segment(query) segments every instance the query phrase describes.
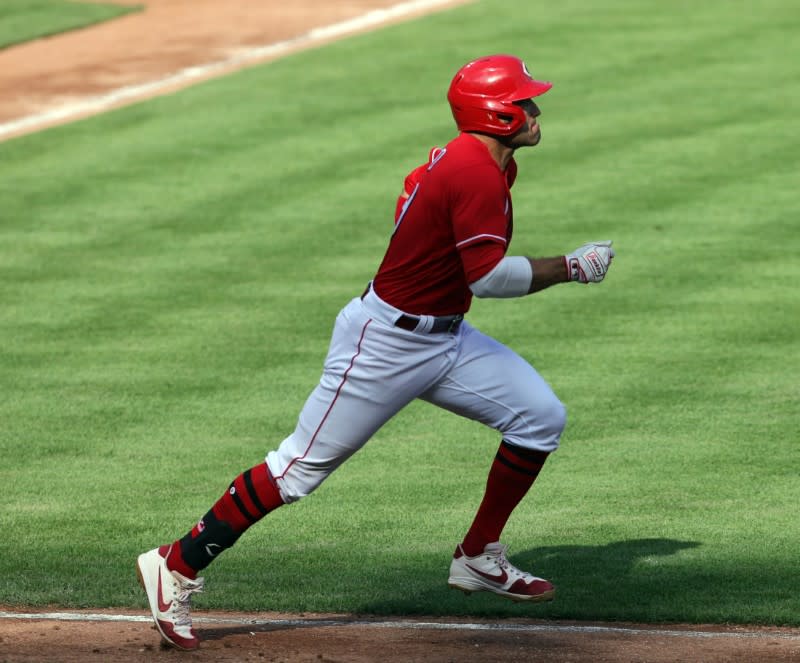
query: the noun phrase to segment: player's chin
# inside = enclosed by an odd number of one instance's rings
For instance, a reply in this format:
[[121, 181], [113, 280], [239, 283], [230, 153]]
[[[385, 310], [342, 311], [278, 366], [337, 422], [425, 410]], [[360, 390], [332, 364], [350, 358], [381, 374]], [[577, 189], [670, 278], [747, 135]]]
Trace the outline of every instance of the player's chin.
[[541, 134], [537, 133], [536, 134], [528, 135], [525, 140], [522, 144], [525, 146], [534, 146], [538, 145], [541, 139]]
[[528, 146], [534, 146], [538, 144], [541, 138], [541, 132], [537, 129], [535, 132], [523, 131], [513, 136], [510, 141], [512, 147], [516, 148]]
[[526, 145], [531, 146], [535, 146], [540, 142], [541, 138], [541, 131], [539, 126], [533, 127], [524, 134], [523, 133], [524, 140]]

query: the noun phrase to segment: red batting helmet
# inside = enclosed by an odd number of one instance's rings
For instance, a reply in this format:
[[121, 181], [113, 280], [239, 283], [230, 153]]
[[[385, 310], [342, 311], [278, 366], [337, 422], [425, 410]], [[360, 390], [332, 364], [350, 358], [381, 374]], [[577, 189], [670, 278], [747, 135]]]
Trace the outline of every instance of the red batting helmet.
[[463, 132], [473, 131], [498, 135], [512, 135], [525, 123], [525, 112], [513, 102], [531, 98], [543, 94], [552, 87], [552, 83], [534, 80], [523, 61], [516, 57], [508, 55], [492, 55], [475, 60], [463, 66], [455, 75], [450, 85], [447, 97], [458, 129]]

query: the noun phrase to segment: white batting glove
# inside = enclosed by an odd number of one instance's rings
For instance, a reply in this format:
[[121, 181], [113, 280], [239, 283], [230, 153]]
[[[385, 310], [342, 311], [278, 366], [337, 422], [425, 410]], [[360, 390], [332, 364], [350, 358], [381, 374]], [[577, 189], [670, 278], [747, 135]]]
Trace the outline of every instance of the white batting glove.
[[564, 256], [566, 265], [568, 280], [582, 283], [599, 282], [603, 280], [609, 268], [615, 254], [611, 240], [590, 243], [582, 246], [571, 253]]

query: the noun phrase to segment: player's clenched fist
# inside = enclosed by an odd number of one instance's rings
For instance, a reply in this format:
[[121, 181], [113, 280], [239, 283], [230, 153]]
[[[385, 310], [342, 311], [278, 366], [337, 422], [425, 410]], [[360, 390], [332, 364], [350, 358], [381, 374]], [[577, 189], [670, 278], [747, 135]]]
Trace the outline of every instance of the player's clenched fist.
[[613, 258], [615, 254], [612, 246], [612, 241], [608, 240], [586, 244], [565, 256], [568, 280], [573, 281], [578, 281], [582, 283], [599, 282], [603, 280]]

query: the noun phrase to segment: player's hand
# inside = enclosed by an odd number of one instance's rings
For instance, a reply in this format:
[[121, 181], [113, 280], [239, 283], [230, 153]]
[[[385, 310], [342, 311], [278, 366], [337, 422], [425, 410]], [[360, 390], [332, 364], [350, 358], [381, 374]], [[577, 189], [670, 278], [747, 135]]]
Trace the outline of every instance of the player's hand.
[[582, 283], [599, 282], [603, 280], [615, 255], [611, 240], [590, 243], [582, 246], [564, 257], [566, 265], [568, 280]]

